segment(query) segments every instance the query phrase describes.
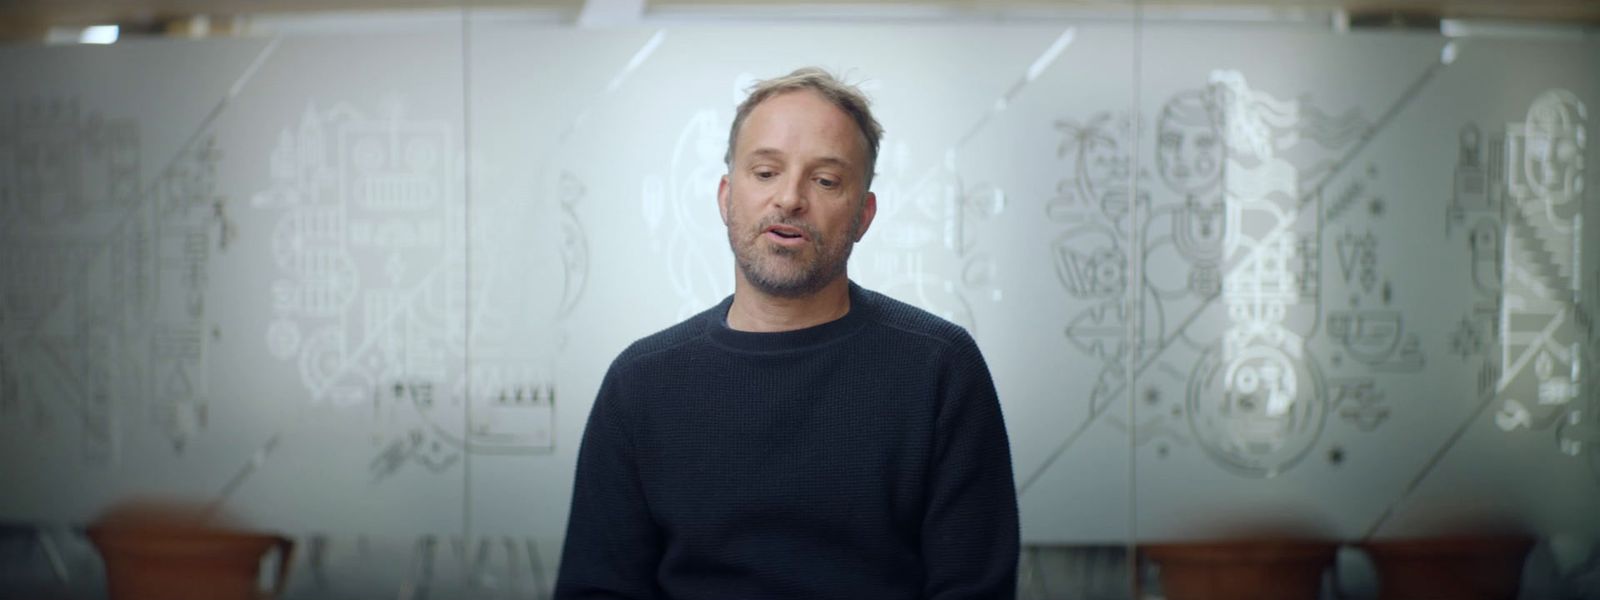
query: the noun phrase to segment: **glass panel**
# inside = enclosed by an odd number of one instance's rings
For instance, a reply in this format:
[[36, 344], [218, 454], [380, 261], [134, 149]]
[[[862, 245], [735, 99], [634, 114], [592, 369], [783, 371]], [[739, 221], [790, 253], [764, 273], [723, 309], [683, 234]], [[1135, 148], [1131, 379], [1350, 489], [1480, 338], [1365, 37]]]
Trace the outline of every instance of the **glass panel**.
[[[219, 497], [272, 434], [265, 423], [288, 416], [276, 402], [239, 402], [240, 387], [215, 375], [234, 335], [249, 340], [252, 331], [221, 321], [231, 308], [221, 294], [236, 276], [219, 265], [239, 252], [216, 218], [243, 212], [243, 202], [223, 202], [229, 183], [220, 177], [219, 108], [269, 44], [256, 41], [226, 41], [203, 45], [129, 44], [108, 48], [16, 49], [0, 54], [0, 101], [5, 108], [0, 123], [0, 308], [0, 428], [0, 460], [7, 483], [0, 513], [17, 520], [76, 522], [89, 519], [125, 495], [167, 493], [204, 501]], [[188, 69], [157, 71], [139, 65], [181, 63]]]
[[653, 31], [586, 32], [559, 27], [503, 23], [473, 20], [469, 61], [472, 183], [470, 240], [472, 389], [469, 505], [471, 535], [481, 548], [469, 558], [493, 577], [474, 584], [480, 594], [496, 589], [516, 597], [541, 597], [553, 587], [565, 532], [577, 450], [600, 380], [615, 355], [631, 341], [675, 320], [674, 310], [649, 275], [659, 272], [666, 241], [624, 227], [640, 220], [639, 178], [660, 162], [634, 152], [654, 139], [677, 135], [663, 121], [622, 135], [607, 126], [616, 118], [631, 123], [652, 111], [625, 104], [643, 92], [622, 85], [648, 62], [663, 39]]
[[[1583, 231], [1583, 184], [1585, 109], [1600, 88], [1592, 42], [1460, 40], [1431, 36], [1182, 25], [1150, 26], [1141, 43], [1141, 105], [1148, 125], [1141, 180], [1152, 199], [1141, 274], [1170, 326], [1149, 365], [1138, 373], [1137, 538], [1143, 542], [1304, 539], [1346, 544], [1338, 585], [1348, 593], [1373, 593], [1373, 558], [1354, 552], [1364, 542], [1448, 538], [1451, 552], [1483, 547], [1462, 537], [1520, 535], [1587, 548], [1596, 532], [1597, 484], [1587, 361], [1593, 236]], [[1555, 565], [1579, 562], [1588, 550], [1562, 550], [1558, 543], [1538, 547], [1523, 586], [1560, 594]], [[1434, 580], [1423, 595], [1451, 595]], [[1515, 555], [1509, 572], [1522, 572], [1521, 555]]]
[[[1600, 283], [1586, 175], [1595, 171], [1588, 110], [1600, 102], [1600, 45], [1580, 39], [1450, 39], [1423, 33], [1335, 33], [1317, 25], [1042, 19], [1024, 23], [751, 23], [586, 29], [484, 13], [407, 23], [408, 32], [199, 41], [139, 41], [94, 48], [5, 48], [0, 54], [0, 475], [0, 519], [46, 528], [52, 559], [25, 567], [99, 573], [92, 549], [71, 531], [122, 499], [179, 498], [299, 539], [292, 598], [429, 592], [467, 597], [542, 597], [554, 583], [581, 431], [605, 369], [625, 345], [710, 306], [732, 291], [732, 264], [714, 202], [732, 111], [750, 82], [815, 63], [862, 83], [887, 131], [877, 167], [878, 218], [854, 255], [854, 280], [968, 327], [986, 355], [1007, 418], [1022, 516], [1022, 597], [1131, 597], [1129, 545], [1290, 537], [1343, 545], [1333, 586], [1352, 597], [1375, 597], [1378, 564], [1357, 547], [1386, 540], [1520, 534], [1537, 538], [1522, 581], [1526, 597], [1586, 597], [1600, 521], [1600, 457], [1590, 315]], [[1152, 561], [1143, 561], [1144, 594], [1163, 593]], [[0, 527], [0, 542], [33, 534]]]
[[[417, 539], [459, 540], [464, 515], [465, 255], [460, 25], [451, 24], [405, 35], [186, 41], [128, 41], [104, 48], [16, 48], [0, 53], [0, 104], [0, 260], [4, 276], [0, 313], [0, 477], [6, 481], [0, 512], [6, 521], [78, 527], [93, 522], [106, 508], [140, 498], [182, 503], [222, 522], [301, 537], [307, 572], [367, 551], [369, 536], [398, 540], [383, 547], [417, 548]], [[49, 551], [51, 571], [91, 590], [103, 576], [93, 551], [68, 531], [36, 538]], [[390, 590], [419, 576], [428, 554], [417, 549], [414, 560], [383, 565]]]
[[236, 370], [219, 378], [263, 397], [245, 406], [281, 406], [287, 414], [271, 427], [279, 439], [271, 457], [238, 495], [268, 522], [297, 531], [451, 535], [460, 531], [464, 476], [465, 296], [465, 232], [462, 164], [461, 48], [459, 27], [442, 27], [402, 36], [283, 38], [222, 116], [227, 196], [236, 203], [237, 253], [228, 320], [241, 328], [234, 352], [217, 362]]
[[[474, 25], [471, 61], [473, 200], [473, 295], [474, 428], [496, 426], [475, 416], [523, 411], [555, 433], [548, 445], [501, 451], [486, 446], [472, 455], [472, 519], [474, 532], [537, 542], [541, 574], [553, 573], [566, 518], [578, 441], [597, 388], [612, 358], [629, 343], [705, 309], [732, 292], [733, 266], [714, 199], [733, 110], [751, 83], [811, 63], [835, 70], [866, 89], [886, 130], [874, 184], [879, 209], [871, 230], [853, 256], [853, 280], [956, 322], [973, 332], [994, 374], [1011, 434], [1027, 544], [1120, 546], [1128, 526], [1125, 429], [1086, 427], [1118, 399], [1124, 342], [1117, 305], [1123, 256], [1104, 246], [1118, 234], [1080, 224], [1080, 211], [1116, 210], [1126, 197], [1126, 164], [1093, 163], [1107, 152], [1096, 144], [1082, 161], [1093, 173], [1075, 172], [1077, 128], [1066, 116], [1127, 100], [1132, 79], [1105, 73], [1093, 57], [1129, 55], [1127, 25], [698, 27], [591, 32], [483, 21]], [[1028, 589], [1053, 597], [1074, 584], [1044, 572], [1086, 564], [1076, 551], [1057, 548], [1025, 565]], [[490, 383], [506, 372], [527, 379], [533, 404], [516, 404], [517, 388]], [[1101, 576], [1100, 589], [1125, 589], [1127, 577]], [[546, 409], [542, 390], [554, 390], [554, 407]]]

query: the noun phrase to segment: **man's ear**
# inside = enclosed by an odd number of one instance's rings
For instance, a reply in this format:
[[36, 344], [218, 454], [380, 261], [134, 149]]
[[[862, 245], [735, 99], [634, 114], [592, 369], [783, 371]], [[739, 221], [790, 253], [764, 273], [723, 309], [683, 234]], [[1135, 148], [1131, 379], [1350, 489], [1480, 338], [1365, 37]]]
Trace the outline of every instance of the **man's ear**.
[[875, 216], [876, 210], [876, 198], [875, 193], [868, 191], [864, 199], [859, 229], [855, 235], [855, 242], [860, 242], [869, 228]]
[[722, 220], [726, 226], [729, 222], [729, 212], [730, 192], [728, 176], [725, 174], [720, 179], [717, 197], [718, 205]]

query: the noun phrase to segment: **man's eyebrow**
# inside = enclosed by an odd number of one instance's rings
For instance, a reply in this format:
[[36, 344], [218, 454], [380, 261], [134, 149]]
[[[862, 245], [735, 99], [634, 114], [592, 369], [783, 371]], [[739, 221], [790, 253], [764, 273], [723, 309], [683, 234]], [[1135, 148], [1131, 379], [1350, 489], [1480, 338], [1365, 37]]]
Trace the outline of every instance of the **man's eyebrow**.
[[849, 161], [839, 157], [830, 156], [819, 157], [815, 162], [817, 163], [830, 165], [844, 169], [850, 169], [852, 166]]
[[[846, 159], [836, 156], [828, 155], [817, 158], [811, 161], [814, 164], [824, 164], [846, 169], [851, 168], [852, 163]], [[756, 158], [767, 158], [778, 159], [786, 156], [782, 151], [775, 148], [759, 148], [750, 152], [750, 156]]]

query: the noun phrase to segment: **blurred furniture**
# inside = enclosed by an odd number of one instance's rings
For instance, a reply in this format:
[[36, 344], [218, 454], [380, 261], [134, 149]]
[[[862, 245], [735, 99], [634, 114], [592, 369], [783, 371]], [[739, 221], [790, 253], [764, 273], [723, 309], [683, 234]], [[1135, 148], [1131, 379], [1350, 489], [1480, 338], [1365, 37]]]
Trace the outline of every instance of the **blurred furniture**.
[[[104, 559], [110, 600], [255, 600], [278, 597], [284, 589], [292, 559], [293, 541], [280, 536], [241, 530], [214, 524], [208, 512], [166, 506], [140, 505], [116, 508], [87, 529], [87, 535]], [[277, 571], [272, 588], [264, 593], [259, 588], [259, 571], [263, 558], [273, 549], [278, 549]]]
[[1373, 541], [1361, 544], [1375, 564], [1378, 572], [1381, 600], [1514, 600], [1518, 595], [1525, 559], [1536, 541], [1532, 538], [1516, 536], [1493, 536]]
[[1335, 559], [1338, 544], [1333, 542], [1287, 540], [1249, 540], [1220, 542], [1155, 544], [1142, 546], [1139, 551], [1159, 566], [1162, 590], [1167, 600], [1318, 600], [1325, 572]]

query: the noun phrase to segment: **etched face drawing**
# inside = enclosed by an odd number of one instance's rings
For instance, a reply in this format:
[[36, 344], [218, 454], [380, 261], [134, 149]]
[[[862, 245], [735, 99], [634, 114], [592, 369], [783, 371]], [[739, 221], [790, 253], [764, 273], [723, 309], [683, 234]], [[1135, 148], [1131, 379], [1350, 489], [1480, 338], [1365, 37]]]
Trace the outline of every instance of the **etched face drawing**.
[[1551, 216], [1563, 219], [1572, 217], [1577, 211], [1576, 206], [1568, 206], [1572, 200], [1580, 198], [1583, 192], [1583, 179], [1585, 140], [1585, 107], [1575, 95], [1565, 90], [1548, 90], [1535, 99], [1529, 108], [1525, 123], [1510, 125], [1510, 143], [1511, 193], [1527, 200], [1542, 199], [1553, 212]]
[[1526, 149], [1524, 157], [1524, 167], [1529, 180], [1537, 190], [1546, 195], [1566, 195], [1575, 192], [1581, 175], [1583, 155], [1580, 138], [1567, 117], [1565, 107], [1554, 103], [1539, 103], [1530, 112], [1527, 128]]
[[1185, 194], [1196, 194], [1213, 188], [1219, 182], [1224, 156], [1224, 148], [1218, 114], [1214, 104], [1204, 92], [1190, 91], [1175, 97], [1163, 108], [1157, 126], [1156, 159], [1163, 181], [1174, 191]]

